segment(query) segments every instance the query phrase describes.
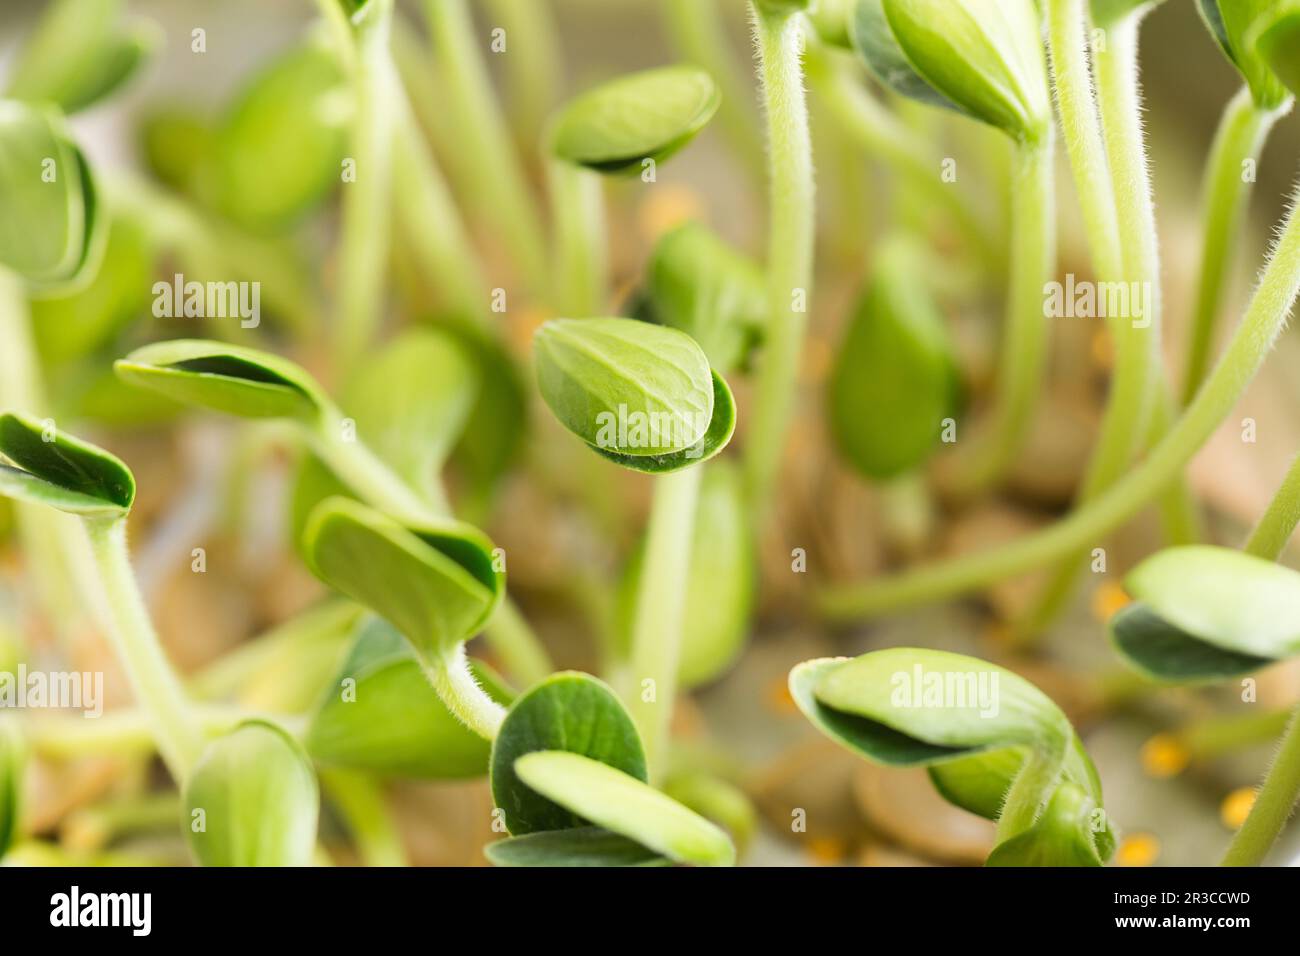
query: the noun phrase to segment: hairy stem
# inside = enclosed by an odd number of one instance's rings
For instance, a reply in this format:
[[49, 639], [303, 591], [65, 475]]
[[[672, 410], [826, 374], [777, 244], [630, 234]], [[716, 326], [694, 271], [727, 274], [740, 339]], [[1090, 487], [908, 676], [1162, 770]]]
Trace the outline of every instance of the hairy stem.
[[630, 708], [640, 730], [652, 779], [658, 779], [663, 773], [663, 753], [668, 739], [676, 689], [692, 534], [702, 472], [700, 464], [657, 477], [636, 603], [632, 634]]
[[[423, 7], [429, 25], [444, 92], [442, 98], [454, 115], [459, 147], [470, 160], [465, 166], [471, 177], [469, 184], [472, 202], [479, 207], [510, 252], [533, 292], [544, 295], [548, 285], [544, 235], [540, 216], [491, 85], [491, 80], [479, 50], [482, 41], [475, 36], [474, 26], [466, 0], [425, 0]], [[519, 48], [532, 43], [531, 37], [513, 37]]]
[[1300, 520], [1300, 455], [1292, 461], [1281, 485], [1243, 547], [1243, 552], [1270, 560], [1278, 560]]
[[998, 390], [994, 403], [991, 432], [980, 439], [966, 465], [959, 491], [971, 496], [988, 488], [1001, 478], [1021, 448], [1033, 418], [1046, 367], [1049, 326], [1043, 310], [1043, 289], [1055, 272], [1056, 251], [1053, 148], [1049, 134], [1041, 144], [1020, 144], [1013, 187], [1011, 236], [1012, 244], [1010, 285], [997, 374]]
[[1261, 366], [1288, 317], [1300, 286], [1300, 226], [1293, 203], [1283, 230], [1239, 328], [1197, 397], [1145, 460], [1104, 493], [1057, 524], [1000, 548], [963, 557], [871, 584], [828, 589], [819, 599], [823, 612], [831, 618], [860, 618], [973, 591], [999, 580], [1021, 573], [1086, 547], [1136, 513], [1173, 481], [1232, 409]]
[[494, 21], [505, 30], [510, 44], [505, 66], [509, 88], [510, 111], [518, 142], [531, 150], [540, 141], [546, 120], [558, 100], [563, 78], [563, 55], [549, 3], [542, 0], [486, 0]]
[[1260, 788], [1247, 818], [1235, 835], [1222, 861], [1224, 866], [1257, 866], [1262, 863], [1275, 843], [1300, 798], [1300, 709], [1297, 709], [1281, 741], [1279, 748]]
[[1227, 276], [1232, 262], [1232, 253], [1243, 221], [1249, 190], [1246, 163], [1257, 161], [1264, 142], [1280, 113], [1256, 107], [1248, 87], [1243, 87], [1225, 108], [1207, 162], [1202, 189], [1203, 234], [1195, 300], [1182, 383], [1182, 404], [1189, 403], [1201, 385], [1208, 369], [1218, 315], [1222, 309]]
[[769, 242], [767, 258], [769, 324], [757, 376], [753, 419], [746, 438], [745, 461], [750, 508], [755, 525], [764, 518], [781, 461], [795, 401], [811, 285], [813, 278], [815, 193], [811, 136], [800, 60], [803, 46], [801, 17], [785, 13], [768, 13], [751, 6], [760, 63], [760, 76], [766, 112], [769, 166]]
[[191, 711], [190, 704], [160, 645], [132, 572], [127, 546], [125, 518], [109, 519], [86, 519], [85, 525], [99, 573], [99, 595], [117, 655], [129, 678], [138, 702], [146, 714], [160, 753], [176, 781], [184, 783], [204, 747], [204, 735], [200, 724]]
[[439, 657], [422, 660], [423, 669], [433, 688], [449, 711], [470, 729], [488, 741], [494, 740], [505, 717], [505, 709], [485, 693], [471, 672], [463, 644], [458, 644], [454, 649]]
[[1070, 738], [1066, 732], [1057, 742], [1031, 749], [1007, 793], [997, 823], [995, 839], [1000, 844], [1030, 828], [1049, 798], [1060, 775], [1065, 753], [1065, 743]]

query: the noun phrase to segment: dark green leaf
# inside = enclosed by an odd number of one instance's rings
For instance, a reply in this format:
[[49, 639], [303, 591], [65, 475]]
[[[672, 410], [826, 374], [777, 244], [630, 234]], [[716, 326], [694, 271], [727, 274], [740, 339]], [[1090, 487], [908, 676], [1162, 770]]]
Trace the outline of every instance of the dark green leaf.
[[1255, 47], [1257, 53], [1268, 65], [1281, 83], [1294, 95], [1300, 88], [1300, 6], [1292, 3], [1274, 9], [1260, 18], [1255, 28], [1258, 32]]
[[52, 424], [11, 413], [0, 414], [0, 454], [13, 465], [0, 464], [0, 495], [38, 503], [75, 514], [89, 516], [124, 516], [134, 503], [135, 479], [124, 463], [104, 450], [58, 431]]
[[898, 44], [888, 23], [881, 0], [855, 0], [849, 22], [851, 40], [858, 54], [881, 83], [898, 93], [931, 105], [962, 111], [958, 106], [934, 88], [917, 73]]
[[1218, 647], [1189, 634], [1167, 621], [1142, 602], [1133, 602], [1115, 615], [1110, 622], [1110, 636], [1116, 647], [1129, 663], [1147, 675], [1163, 681], [1181, 683], [1222, 680], [1248, 673], [1273, 663], [1272, 659], [1237, 652]]
[[1285, 102], [1289, 94], [1256, 47], [1257, 37], [1255, 33], [1257, 26], [1269, 22], [1269, 15], [1278, 9], [1278, 0], [1199, 0], [1198, 6], [1208, 27], [1228, 58], [1237, 68], [1250, 88], [1256, 104], [1265, 109], [1275, 109]]
[[548, 677], [514, 701], [492, 747], [491, 784], [496, 806], [504, 811], [507, 828], [514, 835], [582, 826], [584, 822], [567, 810], [533, 791], [519, 780], [514, 766], [519, 757], [535, 751], [565, 750], [598, 760], [644, 781], [647, 773], [641, 741], [630, 716], [610, 687], [585, 673], [565, 672]]

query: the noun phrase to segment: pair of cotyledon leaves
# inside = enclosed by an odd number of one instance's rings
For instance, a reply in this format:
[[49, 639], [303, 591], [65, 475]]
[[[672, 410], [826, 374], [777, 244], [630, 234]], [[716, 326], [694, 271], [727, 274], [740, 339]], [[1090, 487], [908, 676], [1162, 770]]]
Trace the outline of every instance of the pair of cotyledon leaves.
[[1094, 766], [1063, 713], [1042, 692], [1016, 674], [980, 660], [947, 652], [910, 648], [892, 648], [851, 659], [822, 659], [805, 662], [790, 672], [790, 692], [802, 712], [824, 735], [870, 761], [892, 767], [926, 767], [937, 790], [951, 803], [989, 819], [998, 819], [1007, 793], [1031, 751], [1062, 754], [1059, 778], [1040, 797], [1043, 806], [1031, 827], [997, 845], [987, 861], [990, 865], [1103, 865], [1113, 853], [1116, 837], [1103, 811], [1100, 782]]
[[1234, 677], [1300, 654], [1300, 573], [1255, 556], [1211, 545], [1168, 548], [1143, 561], [1125, 578], [1125, 588], [1136, 600], [1113, 617], [1109, 628], [1116, 647], [1133, 666], [1158, 679], [1171, 682], [1201, 682]]

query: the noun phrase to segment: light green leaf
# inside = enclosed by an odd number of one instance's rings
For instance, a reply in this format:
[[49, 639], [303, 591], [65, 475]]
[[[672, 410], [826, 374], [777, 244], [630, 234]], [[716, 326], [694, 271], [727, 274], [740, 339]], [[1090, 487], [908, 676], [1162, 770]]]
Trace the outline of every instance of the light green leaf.
[[726, 830], [734, 843], [742, 852], [752, 841], [759, 829], [759, 812], [745, 791], [731, 782], [709, 773], [698, 771], [688, 771], [668, 777], [663, 786], [665, 794]]
[[851, 22], [854, 15], [855, 0], [820, 0], [809, 12], [809, 18], [819, 38], [826, 44], [844, 49], [852, 49]]
[[1190, 634], [1166, 620], [1143, 602], [1135, 601], [1113, 616], [1109, 626], [1110, 636], [1117, 649], [1133, 667], [1153, 678], [1172, 683], [1190, 683], [1222, 680], [1248, 673], [1273, 663], [1273, 659], [1224, 649]]
[[955, 412], [958, 399], [958, 381], [954, 351], [940, 312], [928, 292], [913, 250], [904, 245], [890, 244], [881, 253], [868, 288], [856, 308], [830, 376], [827, 402], [831, 434], [846, 461], [868, 478], [885, 481], [921, 465], [938, 443], [944, 419]]
[[304, 531], [303, 544], [310, 567], [322, 580], [390, 620], [411, 643], [422, 660], [438, 659], [476, 634], [485, 625], [504, 593], [504, 575], [494, 570], [493, 545], [488, 538], [472, 526], [452, 521], [436, 526], [406, 526], [364, 504], [341, 497], [331, 497], [315, 508]]
[[533, 751], [565, 750], [598, 760], [643, 781], [647, 778], [644, 751], [634, 723], [613, 691], [604, 683], [588, 675], [575, 672], [555, 673], [531, 688], [513, 703], [493, 744], [491, 760], [491, 787], [496, 806], [504, 811], [507, 829], [515, 836], [542, 831], [559, 830], [581, 826], [583, 822], [568, 811], [523, 785], [516, 774], [516, 760]]
[[286, 418], [315, 423], [331, 405], [312, 377], [298, 365], [269, 353], [209, 340], [175, 340], [142, 347], [114, 364], [118, 377], [128, 383], [152, 390], [182, 403], [247, 418]]
[[8, 95], [24, 100], [54, 103], [67, 113], [75, 112], [110, 95], [130, 77], [161, 42], [162, 32], [153, 22], [137, 18], [124, 18], [124, 4], [118, 0], [55, 0], [27, 41], [10, 78]]
[[691, 447], [679, 452], [657, 455], [624, 454], [598, 446], [589, 446], [598, 454], [626, 468], [651, 474], [661, 474], [678, 470], [710, 460], [719, 454], [730, 441], [735, 431], [737, 411], [734, 398], [727, 383], [717, 372], [712, 372], [713, 394], [713, 413], [704, 437]]
[[728, 836], [719, 828], [636, 777], [591, 758], [567, 751], [539, 751], [517, 758], [514, 769], [523, 783], [585, 820], [630, 839], [680, 864], [707, 866], [729, 866], [735, 863], [735, 850]]
[[204, 866], [310, 866], [316, 840], [319, 805], [318, 785], [306, 753], [292, 737], [270, 721], [250, 720], [207, 745], [184, 789], [185, 831], [194, 857]]
[[103, 247], [103, 233], [95, 182], [85, 158], [70, 137], [62, 118], [51, 108], [0, 99], [0, 210], [0, 264], [39, 286], [74, 282], [90, 269]]
[[700, 346], [684, 332], [629, 319], [552, 320], [541, 327], [534, 336], [534, 355], [539, 388], [549, 407], [563, 425], [592, 447], [627, 457], [665, 456], [687, 451], [704, 437], [714, 417], [714, 386], [708, 360]]
[[762, 272], [755, 263], [731, 247], [705, 226], [691, 221], [669, 232], [657, 243], [648, 267], [644, 293], [653, 321], [679, 329], [696, 340], [715, 370], [728, 373], [742, 363], [759, 337], [767, 316], [767, 298]]
[[339, 181], [339, 165], [346, 146], [347, 113], [350, 105], [343, 76], [335, 56], [320, 43], [307, 43], [292, 49], [258, 72], [240, 93], [216, 130], [215, 176], [216, 202], [221, 211], [237, 222], [256, 229], [267, 230], [287, 226], [320, 203]]
[[72, 291], [44, 297], [31, 302], [33, 334], [42, 357], [49, 362], [59, 363], [81, 358], [104, 346], [128, 323], [144, 314], [148, 306], [155, 252], [150, 237], [140, 223], [122, 214], [113, 215], [107, 229], [107, 239], [103, 257], [89, 282]]
[[972, 657], [945, 652], [912, 648], [892, 648], [860, 656], [824, 672], [813, 691], [817, 703], [840, 714], [875, 723], [928, 746], [958, 750], [985, 750], [1015, 745], [1036, 746], [1059, 737], [1069, 725], [1056, 705], [1033, 685], [1012, 672]]
[[357, 425], [357, 433], [370, 448], [414, 488], [426, 488], [437, 476], [465, 426], [479, 390], [478, 372], [460, 345], [449, 334], [429, 329], [416, 329], [402, 333], [363, 362], [342, 393], [342, 406]]
[[1124, 580], [1127, 592], [1177, 629], [1218, 648], [1240, 654], [1279, 659], [1300, 654], [1300, 573], [1270, 561], [1227, 548], [1198, 545], [1165, 549], [1140, 563]]
[[1256, 27], [1259, 22], [1268, 22], [1268, 15], [1277, 9], [1279, 0], [1199, 0], [1198, 7], [1208, 27], [1228, 58], [1237, 68], [1250, 88], [1256, 104], [1265, 109], [1278, 109], [1290, 95], [1255, 46], [1257, 40]]
[[936, 106], [961, 112], [965, 111], [938, 91], [915, 70], [896, 40], [884, 11], [882, 0], [852, 0], [853, 6], [849, 23], [851, 40], [856, 51], [877, 79], [887, 87], [907, 97]]
[[196, 116], [191, 109], [180, 107], [161, 109], [147, 115], [140, 124], [139, 141], [143, 160], [150, 173], [166, 185], [187, 196], [207, 201], [213, 190], [210, 184], [213, 172], [213, 156], [217, 153], [216, 133], [210, 120]]
[[1050, 101], [1039, 14], [1032, 0], [882, 0], [884, 12], [894, 38], [913, 67], [936, 91], [979, 120], [999, 128], [1018, 140], [1037, 142], [1050, 133], [1051, 114]]
[[[378, 618], [368, 621], [313, 716], [305, 743], [312, 757], [321, 764], [340, 766], [385, 776], [424, 779], [463, 779], [487, 774], [490, 754], [489, 744], [452, 715], [433, 691], [407, 641], [387, 622]], [[498, 677], [481, 662], [471, 661], [471, 671], [491, 698], [506, 706], [513, 698]]]
[[1300, 88], [1300, 3], [1291, 0], [1272, 7], [1255, 22], [1247, 42], [1265, 62], [1284, 86], [1294, 95]]
[[11, 413], [0, 414], [0, 455], [13, 464], [0, 463], [0, 495], [37, 503], [82, 516], [121, 516], [129, 512], [135, 497], [135, 480], [127, 466], [108, 452], [59, 431], [50, 423]]
[[552, 150], [562, 160], [608, 173], [639, 172], [645, 159], [662, 162], [687, 144], [711, 118], [720, 104], [720, 94], [710, 74], [694, 66], [672, 66], [627, 75], [606, 83], [577, 97], [555, 118], [552, 135]]
[[485, 847], [485, 855], [494, 865], [504, 867], [651, 867], [672, 865], [672, 861], [632, 840], [597, 827], [582, 827], [553, 831], [544, 831], [492, 842]]

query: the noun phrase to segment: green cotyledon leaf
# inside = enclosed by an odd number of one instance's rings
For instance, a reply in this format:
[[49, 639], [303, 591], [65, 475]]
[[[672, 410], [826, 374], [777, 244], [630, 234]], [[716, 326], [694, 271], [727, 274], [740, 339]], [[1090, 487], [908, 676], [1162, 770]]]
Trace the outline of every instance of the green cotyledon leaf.
[[286, 418], [316, 423], [331, 405], [313, 378], [297, 364], [270, 353], [210, 340], [172, 340], [142, 347], [114, 364], [115, 373], [125, 382], [152, 390], [181, 403], [247, 418]]
[[1113, 841], [1105, 838], [1109, 825], [1105, 814], [1085, 792], [1073, 784], [1065, 783], [1057, 788], [1038, 818], [1031, 827], [995, 847], [986, 860], [986, 866], [1083, 867], [1097, 867], [1105, 865], [1113, 852]]
[[1267, 60], [1257, 48], [1258, 36], [1257, 29], [1279, 5], [1277, 0], [1199, 0], [1198, 6], [1206, 24], [1228, 58], [1243, 76], [1257, 105], [1266, 109], [1276, 109], [1286, 101], [1289, 94]]
[[938, 444], [944, 419], [955, 412], [958, 403], [959, 385], [955, 352], [936, 302], [930, 296], [914, 250], [907, 244], [895, 242], [883, 247], [865, 293], [857, 305], [832, 370], [828, 386], [827, 409], [831, 433], [841, 454], [852, 467], [871, 479], [886, 480], [918, 467]]
[[1256, 20], [1245, 41], [1265, 62], [1280, 82], [1294, 95], [1300, 88], [1300, 4], [1292, 0], [1285, 0], [1272, 6]]
[[287, 732], [269, 721], [249, 720], [207, 745], [184, 788], [185, 816], [183, 824], [193, 855], [204, 866], [310, 866], [316, 840], [320, 797], [315, 775], [305, 751]]
[[50, 420], [43, 421], [13, 413], [0, 414], [0, 496], [42, 504], [77, 515], [89, 517], [122, 517], [130, 511], [135, 497], [135, 479], [125, 464], [106, 451], [60, 431]]
[[162, 31], [151, 21], [126, 16], [123, 0], [55, 0], [48, 8], [20, 54], [9, 78], [8, 94], [18, 99], [53, 103], [69, 114], [86, 107], [112, 94], [136, 72], [162, 40]]
[[303, 534], [303, 546], [309, 566], [323, 581], [387, 618], [409, 640], [423, 662], [440, 658], [475, 635], [487, 622], [504, 594], [504, 573], [497, 572], [491, 539], [470, 525], [450, 520], [439, 525], [413, 526], [403, 524], [366, 505], [344, 497], [330, 497], [315, 506]]
[[566, 751], [536, 751], [517, 758], [514, 768], [521, 782], [581, 818], [634, 841], [678, 863], [703, 866], [729, 866], [735, 864], [735, 848], [723, 830], [636, 777], [592, 758]]
[[635, 841], [599, 827], [580, 827], [561, 830], [543, 831], [496, 841], [485, 846], [485, 855], [494, 866], [504, 867], [660, 867], [672, 865], [672, 861]]
[[[429, 682], [405, 638], [385, 620], [373, 617], [362, 627], [353, 648], [316, 709], [304, 742], [310, 754], [320, 764], [361, 770], [386, 777], [426, 779], [465, 779], [488, 773], [490, 745], [456, 718], [430, 689]], [[514, 699], [499, 677], [479, 661], [470, 661], [475, 679], [491, 698], [506, 706]]]
[[543, 325], [534, 336], [534, 357], [539, 389], [549, 408], [565, 427], [594, 448], [628, 457], [654, 457], [686, 452], [704, 438], [714, 416], [715, 385], [709, 363], [702, 349], [689, 335], [671, 328], [620, 318], [553, 320]]
[[35, 287], [56, 287], [79, 281], [92, 269], [103, 247], [104, 232], [96, 185], [89, 165], [70, 135], [62, 118], [52, 107], [0, 99], [0, 210], [0, 266], [12, 270]]
[[1036, 142], [1049, 134], [1051, 118], [1050, 99], [1039, 12], [1033, 0], [880, 0], [892, 35], [913, 68], [935, 91], [973, 117], [1001, 129], [1017, 140]]
[[333, 53], [321, 42], [306, 42], [277, 57], [243, 88], [216, 130], [213, 179], [216, 204], [229, 218], [249, 227], [267, 231], [288, 226], [321, 202], [339, 181], [339, 164], [345, 152], [348, 114], [351, 105], [342, 71]]
[[515, 771], [516, 763], [521, 756], [535, 751], [565, 750], [598, 760], [640, 780], [646, 780], [645, 753], [633, 721], [613, 691], [600, 680], [579, 672], [563, 672], [552, 675], [532, 687], [512, 704], [492, 746], [491, 785], [495, 805], [504, 812], [506, 828], [515, 836], [544, 831], [566, 829], [584, 825], [573, 813], [523, 784]]
[[608, 173], [638, 172], [645, 160], [663, 161], [688, 143], [712, 117], [721, 102], [717, 85], [709, 74], [695, 66], [670, 66], [627, 75], [602, 84], [571, 101], [554, 120], [551, 136], [552, 151], [562, 160]]

